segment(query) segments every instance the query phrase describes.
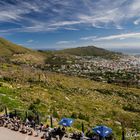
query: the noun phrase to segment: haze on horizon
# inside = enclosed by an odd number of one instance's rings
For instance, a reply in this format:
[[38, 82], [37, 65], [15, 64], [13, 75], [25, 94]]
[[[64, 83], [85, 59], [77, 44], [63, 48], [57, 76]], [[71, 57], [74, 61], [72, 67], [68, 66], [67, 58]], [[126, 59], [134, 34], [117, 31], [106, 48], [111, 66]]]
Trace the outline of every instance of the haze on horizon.
[[140, 0], [118, 0], [114, 1], [110, 0], [29, 0], [0, 0], [0, 36], [18, 44], [31, 48], [38, 49], [42, 49], [53, 48], [57, 49], [73, 47], [91, 45], [95, 45], [99, 47], [108, 48], [116, 48], [120, 49], [124, 48], [133, 49], [133, 48], [140, 49]]

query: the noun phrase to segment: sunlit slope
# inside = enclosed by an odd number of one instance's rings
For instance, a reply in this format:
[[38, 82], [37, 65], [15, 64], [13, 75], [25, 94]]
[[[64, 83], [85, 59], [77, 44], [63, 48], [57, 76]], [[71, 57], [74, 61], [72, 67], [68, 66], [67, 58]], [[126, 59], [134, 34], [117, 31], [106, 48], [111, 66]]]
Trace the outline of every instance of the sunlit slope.
[[[62, 117], [71, 117], [75, 118], [75, 122], [74, 127], [79, 129], [82, 120], [85, 124], [87, 128], [88, 124], [92, 127], [98, 124], [104, 124], [109, 126], [113, 128], [115, 132], [121, 134], [120, 129], [120, 124], [122, 121], [127, 128], [136, 128], [140, 130], [139, 126], [140, 120], [140, 89], [131, 88], [127, 88], [109, 84], [104, 83], [96, 82], [86, 79], [69, 76], [61, 75], [63, 74], [48, 73], [37, 70], [22, 68], [14, 66], [15, 70], [11, 73], [14, 75], [6, 75], [9, 79], [8, 78], [1, 82], [0, 93], [0, 101], [2, 105], [7, 105], [10, 111], [16, 108], [20, 110], [27, 110], [27, 109], [31, 111], [36, 110], [41, 114], [41, 117], [44, 121], [46, 117], [47, 119], [47, 115], [53, 114], [56, 118], [60, 119]], [[17, 73], [16, 75], [13, 73]]]
[[36, 64], [40, 63], [43, 63], [44, 61], [44, 55], [39, 52], [23, 47], [15, 44], [2, 38], [0, 38], [0, 57], [8, 58], [11, 61], [19, 64], [22, 63], [26, 63], [33, 64], [38, 63]]
[[10, 56], [14, 54], [17, 54], [30, 52], [30, 50], [26, 48], [20, 46], [12, 43], [2, 38], [0, 38], [0, 56]]
[[53, 52], [55, 53], [62, 54], [66, 54], [80, 56], [93, 56], [97, 57], [98, 56], [104, 58], [110, 58], [108, 59], [116, 58], [121, 54], [113, 52], [112, 52], [105, 49], [93, 46], [86, 46], [84, 47], [70, 48], [62, 50], [56, 51]]

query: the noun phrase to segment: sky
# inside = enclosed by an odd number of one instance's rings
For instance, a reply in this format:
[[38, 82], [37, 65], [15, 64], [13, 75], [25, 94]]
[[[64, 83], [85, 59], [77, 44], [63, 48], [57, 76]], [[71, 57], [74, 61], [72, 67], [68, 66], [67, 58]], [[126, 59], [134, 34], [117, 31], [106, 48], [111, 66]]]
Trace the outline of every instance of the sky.
[[59, 49], [77, 47], [81, 46], [94, 45], [98, 47], [107, 48], [127, 48], [131, 49], [135, 48], [140, 49], [140, 0], [0, 0], [0, 36], [9, 40], [17, 44], [27, 47], [35, 49]]

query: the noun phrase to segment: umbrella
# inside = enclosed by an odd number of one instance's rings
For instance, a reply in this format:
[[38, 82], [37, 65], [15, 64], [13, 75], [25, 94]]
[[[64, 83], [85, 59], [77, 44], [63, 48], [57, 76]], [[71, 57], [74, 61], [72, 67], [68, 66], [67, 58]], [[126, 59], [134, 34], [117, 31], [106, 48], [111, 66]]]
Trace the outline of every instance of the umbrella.
[[68, 127], [66, 126], [70, 127], [72, 125], [73, 121], [73, 119], [69, 118], [62, 118], [60, 122], [59, 121], [59, 125], [62, 125]]
[[102, 126], [97, 126], [94, 128], [93, 129], [94, 132], [104, 138], [110, 134], [112, 133], [112, 129], [106, 126], [100, 125]]

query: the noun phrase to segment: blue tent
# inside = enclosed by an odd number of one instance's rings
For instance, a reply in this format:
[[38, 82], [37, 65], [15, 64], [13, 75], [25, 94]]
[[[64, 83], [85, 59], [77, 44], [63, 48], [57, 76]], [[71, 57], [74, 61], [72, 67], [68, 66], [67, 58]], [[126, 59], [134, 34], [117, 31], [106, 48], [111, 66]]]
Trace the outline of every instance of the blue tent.
[[112, 133], [112, 129], [106, 126], [100, 125], [102, 126], [97, 126], [94, 128], [93, 129], [94, 132], [104, 138], [108, 136], [108, 135]]
[[72, 125], [73, 121], [73, 119], [69, 118], [62, 118], [60, 122], [59, 121], [59, 125], [62, 125], [68, 127], [66, 126], [70, 127]]

